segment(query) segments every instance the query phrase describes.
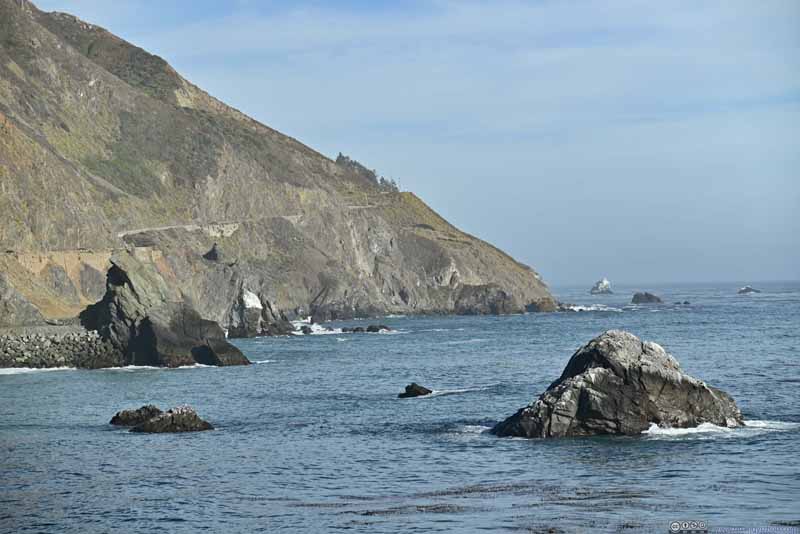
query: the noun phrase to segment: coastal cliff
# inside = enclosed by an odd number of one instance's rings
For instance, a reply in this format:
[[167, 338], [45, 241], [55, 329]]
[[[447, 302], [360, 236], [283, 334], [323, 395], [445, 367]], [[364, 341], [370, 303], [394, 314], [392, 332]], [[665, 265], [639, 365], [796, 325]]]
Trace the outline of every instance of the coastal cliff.
[[203, 319], [216, 322], [233, 335], [252, 335], [280, 331], [280, 325], [300, 315], [312, 315], [317, 321], [394, 313], [511, 313], [554, 310], [556, 303], [537, 273], [494, 247], [453, 227], [412, 193], [400, 191], [353, 160], [342, 156], [335, 161], [225, 105], [183, 78], [163, 60], [99, 28], [67, 14], [42, 12], [26, 0], [0, 0], [0, 251], [0, 327], [76, 318], [87, 306], [103, 298], [107, 272], [114, 256], [146, 257], [153, 276], [170, 285]]

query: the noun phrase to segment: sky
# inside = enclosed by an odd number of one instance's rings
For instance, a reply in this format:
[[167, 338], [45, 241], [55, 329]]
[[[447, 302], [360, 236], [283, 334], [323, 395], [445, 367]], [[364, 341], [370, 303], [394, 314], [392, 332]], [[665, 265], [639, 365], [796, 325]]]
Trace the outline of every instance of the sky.
[[800, 1], [648, 1], [374, 0], [314, 1], [202, 0], [38, 0], [39, 9], [71, 12], [165, 58], [185, 77], [219, 99], [333, 158], [340, 151], [398, 181], [401, 189], [415, 192], [457, 227], [493, 243], [539, 271], [550, 285], [587, 285], [604, 276], [617, 283], [792, 280], [800, 278]]

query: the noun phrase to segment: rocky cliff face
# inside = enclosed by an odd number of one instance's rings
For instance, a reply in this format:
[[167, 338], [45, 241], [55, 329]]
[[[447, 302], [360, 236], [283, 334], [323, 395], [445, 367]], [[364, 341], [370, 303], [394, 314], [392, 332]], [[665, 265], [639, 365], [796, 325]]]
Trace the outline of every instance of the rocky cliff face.
[[[71, 317], [103, 295], [102, 284], [111, 256], [123, 250], [159, 251], [155, 276], [173, 287], [202, 317], [245, 335], [277, 328], [294, 314], [312, 314], [319, 320], [390, 313], [502, 313], [554, 309], [555, 303], [537, 273], [490, 245], [453, 227], [412, 194], [388, 189], [345, 157], [337, 163], [229, 107], [187, 82], [164, 61], [98, 27], [65, 14], [41, 12], [27, 0], [0, 0], [0, 250], [8, 251], [0, 261], [0, 309], [9, 309], [4, 321], [36, 322], [41, 317]], [[32, 253], [47, 259], [41, 263], [24, 261]]]

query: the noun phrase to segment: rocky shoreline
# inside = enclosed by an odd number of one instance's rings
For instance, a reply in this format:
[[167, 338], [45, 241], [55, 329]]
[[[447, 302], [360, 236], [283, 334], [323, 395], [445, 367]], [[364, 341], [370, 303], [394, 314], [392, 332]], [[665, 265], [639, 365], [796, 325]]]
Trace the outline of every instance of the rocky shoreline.
[[92, 369], [114, 367], [123, 365], [122, 353], [109, 341], [104, 339], [95, 331], [79, 331], [70, 330], [60, 333], [38, 333], [0, 334], [0, 367], [9, 368], [40, 368], [71, 367]]

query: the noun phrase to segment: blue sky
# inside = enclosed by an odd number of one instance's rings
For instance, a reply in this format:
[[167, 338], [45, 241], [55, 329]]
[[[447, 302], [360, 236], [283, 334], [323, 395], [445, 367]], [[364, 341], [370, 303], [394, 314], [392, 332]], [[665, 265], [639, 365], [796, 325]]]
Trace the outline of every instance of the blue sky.
[[40, 9], [72, 12], [164, 57], [185, 77], [229, 104], [331, 156], [341, 151], [398, 180], [403, 189], [414, 191], [457, 226], [494, 243], [535, 268], [552, 284], [590, 284], [601, 276], [625, 283], [800, 279], [800, 1], [782, 1], [497, 1], [325, 2], [98, 0], [39, 0]]

